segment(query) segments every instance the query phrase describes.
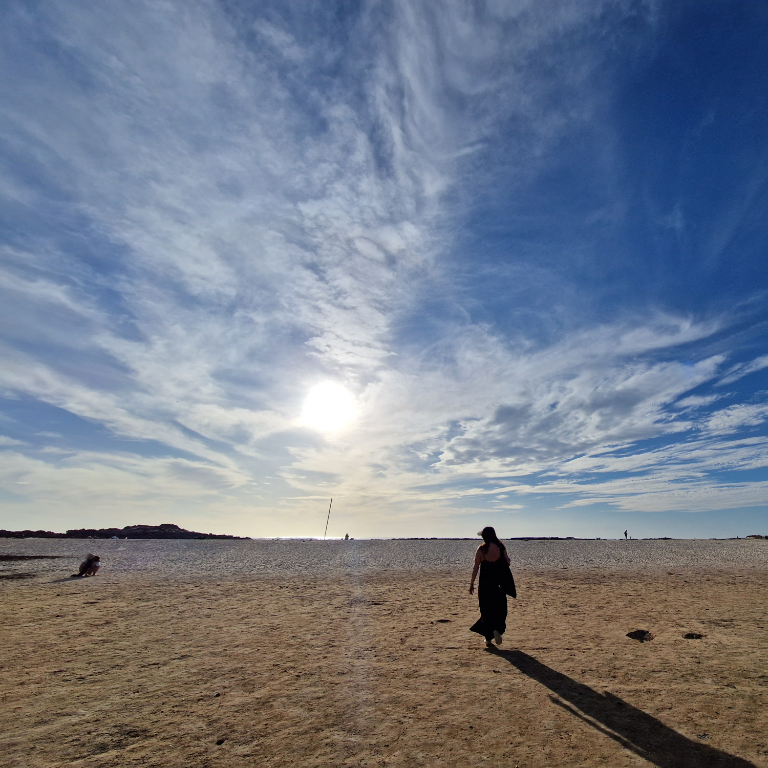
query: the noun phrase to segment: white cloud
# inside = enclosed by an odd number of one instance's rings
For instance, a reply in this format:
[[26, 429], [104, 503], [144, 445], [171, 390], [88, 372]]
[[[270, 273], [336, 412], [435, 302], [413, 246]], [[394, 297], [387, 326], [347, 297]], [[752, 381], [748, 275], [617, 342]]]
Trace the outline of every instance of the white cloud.
[[[476, 334], [470, 346], [457, 337], [453, 357], [442, 366], [430, 367], [423, 365], [411, 375], [391, 373], [368, 388], [361, 400], [362, 425], [328, 444], [296, 451], [295, 471], [332, 477], [348, 495], [363, 494], [367, 499], [428, 500], [459, 498], [479, 493], [479, 489], [453, 487], [459, 479], [521, 476], [550, 469], [569, 473], [636, 469], [644, 460], [631, 457], [621, 461], [604, 453], [637, 440], [688, 431], [696, 425], [669, 415], [667, 407], [686, 391], [714, 378], [722, 358], [710, 358], [692, 366], [677, 363], [657, 364], [634, 359], [631, 366], [620, 353], [622, 329], [615, 329], [613, 338], [600, 328], [595, 334], [562, 341], [562, 345], [539, 353], [513, 354], [498, 340]], [[648, 333], [651, 349], [658, 349], [658, 338]], [[291, 480], [309, 492], [312, 483]], [[588, 452], [593, 458], [573, 459], [574, 454]], [[504, 488], [485, 492], [500, 493]]]
[[676, 408], [692, 410], [708, 406], [715, 402], [723, 397], [722, 395], [709, 395], [705, 396], [697, 395], [693, 395], [679, 399], [673, 406]]
[[728, 371], [725, 376], [722, 377], [718, 383], [721, 387], [735, 382], [747, 375], [754, 372], [768, 368], [768, 355], [764, 355], [755, 359], [749, 363], [735, 366]]
[[[208, 510], [248, 507], [239, 494], [256, 480], [278, 489], [258, 501], [265, 516], [296, 515], [330, 488], [373, 518], [424, 510], [449, 515], [465, 500], [515, 512], [529, 490], [596, 495], [596, 483], [514, 483], [507, 480], [541, 472], [578, 478], [611, 472], [651, 472], [673, 458], [682, 477], [717, 465], [713, 444], [699, 444], [695, 455], [636, 451], [638, 441], [689, 435], [701, 426], [689, 411], [714, 403], [715, 395], [686, 394], [720, 376], [725, 357], [702, 355], [687, 363], [691, 347], [722, 329], [723, 322], [659, 314], [609, 320], [599, 327], [576, 326], [547, 345], [472, 320], [447, 260], [463, 210], [451, 198], [472, 195], [476, 156], [511, 124], [519, 135], [506, 161], [522, 180], [547, 164], [547, 151], [577, 122], [589, 123], [594, 105], [581, 85], [599, 68], [602, 54], [578, 43], [579, 31], [599, 26], [606, 3], [492, 4], [481, 14], [452, 1], [438, 13], [421, 3], [397, 2], [386, 20], [371, 6], [362, 7], [344, 51], [305, 37], [269, 16], [239, 27], [217, 4], [72, 2], [43, 11], [36, 29], [67, 53], [67, 65], [51, 69], [44, 51], [7, 48], [18, 79], [3, 94], [7, 140], [43, 182], [3, 181], [2, 193], [47, 218], [76, 222], [77, 244], [44, 229], [5, 255], [9, 268], [0, 275], [0, 288], [13, 296], [25, 319], [3, 350], [0, 384], [8, 392], [48, 403], [139, 443], [157, 442], [178, 456], [160, 459], [73, 450], [64, 461], [19, 455], [14, 470], [36, 489], [30, 498], [58, 509], [57, 486], [71, 511], [81, 500], [104, 510], [109, 493], [148, 509], [150, 498], [187, 503], [202, 495]], [[312, 384], [333, 379], [355, 393], [360, 415], [348, 432], [322, 437], [296, 427], [301, 405]], [[703, 428], [710, 436], [761, 423], [765, 411], [740, 405], [711, 416]], [[732, 444], [728, 461], [739, 468], [760, 460], [760, 447]], [[602, 499], [644, 498], [648, 494], [629, 480], [624, 492], [603, 483]], [[422, 327], [437, 296], [445, 310], [435, 339]], [[535, 53], [546, 57], [548, 74], [530, 65]]]
[[[35, 529], [43, 525], [55, 530], [85, 526], [106, 527], [140, 522], [152, 524], [167, 522], [168, 516], [194, 530], [230, 532], [233, 524], [241, 530], [246, 525], [254, 507], [262, 498], [258, 491], [247, 484], [247, 476], [211, 463], [180, 459], [150, 458], [121, 454], [79, 452], [43, 459], [5, 451], [0, 469], [0, 486], [14, 495], [4, 500], [2, 527], [23, 525]], [[203, 503], [205, 520], [200, 519], [200, 510], [191, 507]]]
[[724, 434], [730, 433], [747, 426], [756, 426], [762, 424], [768, 417], [768, 405], [754, 405], [738, 404], [716, 412], [710, 416], [704, 426], [706, 430], [713, 433]]
[[[572, 478], [537, 484], [517, 484], [516, 491], [521, 494], [551, 494], [571, 497], [562, 508], [589, 506], [598, 503], [608, 504], [618, 509], [637, 512], [706, 511], [763, 505], [765, 483], [761, 481], [723, 481], [720, 473], [768, 469], [768, 438], [758, 437], [724, 440], [717, 436], [709, 435], [686, 443], [676, 443], [654, 450], [623, 455], [619, 451], [598, 457], [585, 457], [563, 463], [558, 470], [561, 475]], [[600, 475], [609, 473], [616, 475], [615, 479], [603, 480]]]
[[177, 449], [197, 455], [224, 466], [232, 466], [232, 462], [226, 455], [212, 450], [202, 442], [189, 437], [169, 420], [157, 420], [153, 418], [152, 403], [148, 405], [140, 393], [127, 397], [118, 393], [99, 391], [62, 376], [41, 363], [19, 354], [6, 350], [4, 355], [5, 365], [0, 371], [0, 385], [24, 393], [56, 406], [76, 415], [105, 425], [118, 435], [141, 440], [154, 440]]

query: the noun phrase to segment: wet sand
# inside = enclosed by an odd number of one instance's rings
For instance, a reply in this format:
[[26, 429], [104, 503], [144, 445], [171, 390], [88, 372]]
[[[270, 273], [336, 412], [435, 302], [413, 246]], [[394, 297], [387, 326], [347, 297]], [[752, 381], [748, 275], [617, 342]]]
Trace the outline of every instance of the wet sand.
[[[477, 617], [477, 600], [467, 594], [469, 568], [419, 572], [375, 569], [310, 575], [167, 576], [158, 571], [119, 573], [105, 568], [96, 578], [56, 581], [50, 576], [0, 582], [2, 605], [0, 644], [0, 766], [46, 766], [460, 766], [768, 766], [768, 574], [763, 567], [731, 567], [700, 570], [610, 571], [593, 568], [549, 570], [515, 569], [520, 598], [510, 601], [509, 627], [502, 648], [488, 653], [481, 638], [467, 630]], [[637, 628], [651, 631], [655, 638], [642, 643], [625, 636]], [[683, 639], [686, 632], [704, 635], [699, 639]]]

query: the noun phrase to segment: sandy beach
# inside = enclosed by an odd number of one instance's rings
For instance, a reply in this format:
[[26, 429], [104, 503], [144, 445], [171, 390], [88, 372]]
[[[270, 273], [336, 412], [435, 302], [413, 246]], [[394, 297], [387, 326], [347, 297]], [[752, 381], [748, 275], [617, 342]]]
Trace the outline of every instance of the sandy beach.
[[[768, 766], [768, 617], [766, 611], [768, 542], [632, 543], [620, 550], [620, 542], [512, 544], [519, 599], [510, 601], [509, 628], [501, 648], [490, 652], [468, 629], [478, 615], [476, 600], [467, 591], [474, 542], [357, 544], [287, 543], [2, 541], [1, 554], [60, 555], [60, 559], [3, 562], [2, 576], [30, 574], [29, 578], [0, 578], [2, 596], [0, 765], [7, 766], [432, 766]], [[90, 548], [101, 553], [106, 565], [96, 578], [69, 580], [79, 558]], [[639, 628], [654, 634], [646, 643], [626, 637]]]

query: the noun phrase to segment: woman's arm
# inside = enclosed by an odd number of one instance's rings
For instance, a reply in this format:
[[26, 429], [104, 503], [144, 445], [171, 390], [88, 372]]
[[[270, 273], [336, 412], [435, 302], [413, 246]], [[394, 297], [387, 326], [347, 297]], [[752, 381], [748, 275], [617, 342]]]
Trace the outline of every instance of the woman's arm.
[[469, 591], [470, 595], [474, 593], [474, 583], [482, 561], [483, 559], [483, 554], [480, 548], [478, 548], [472, 573], [470, 586]]

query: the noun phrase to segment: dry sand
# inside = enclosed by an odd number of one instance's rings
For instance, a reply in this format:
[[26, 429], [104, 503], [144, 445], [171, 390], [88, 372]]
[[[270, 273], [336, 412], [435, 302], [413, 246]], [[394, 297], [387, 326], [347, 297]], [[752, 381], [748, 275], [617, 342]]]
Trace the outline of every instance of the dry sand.
[[[165, 578], [158, 573], [117, 573], [106, 568], [95, 578], [57, 582], [46, 579], [1, 581], [0, 765], [24, 767], [65, 765], [90, 766], [475, 766], [768, 766], [768, 627], [765, 568], [731, 568], [656, 573], [517, 569], [519, 600], [510, 600], [509, 628], [501, 651], [487, 652], [480, 637], [467, 631], [477, 616], [477, 600], [467, 594], [469, 569], [426, 573], [375, 571], [340, 575]], [[650, 630], [655, 638], [642, 643], [625, 636], [635, 629]], [[683, 639], [690, 632], [702, 634], [702, 639]]]

